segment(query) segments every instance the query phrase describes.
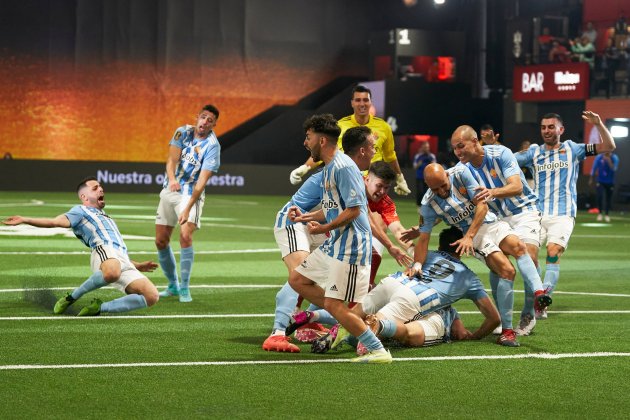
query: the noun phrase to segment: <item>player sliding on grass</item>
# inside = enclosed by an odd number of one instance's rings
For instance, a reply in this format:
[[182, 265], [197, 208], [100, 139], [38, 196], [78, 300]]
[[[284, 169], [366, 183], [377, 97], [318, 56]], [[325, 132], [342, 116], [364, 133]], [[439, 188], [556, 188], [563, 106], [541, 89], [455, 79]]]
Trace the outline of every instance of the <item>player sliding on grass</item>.
[[77, 238], [92, 249], [91, 264], [93, 274], [80, 286], [57, 301], [54, 307], [54, 314], [61, 314], [84, 294], [110, 284], [128, 295], [105, 303], [96, 298], [79, 312], [77, 316], [95, 316], [105, 312], [124, 312], [153, 306], [159, 298], [157, 289], [151, 281], [139, 272], [149, 272], [157, 268], [157, 264], [150, 261], [138, 263], [130, 260], [121, 234], [115, 222], [101, 210], [105, 207], [104, 190], [94, 176], [81, 181], [77, 188], [77, 192], [82, 204], [73, 207], [66, 213], [53, 218], [34, 218], [19, 216], [12, 216], [3, 221], [3, 224], [12, 226], [22, 224], [45, 228], [59, 227], [72, 229]]

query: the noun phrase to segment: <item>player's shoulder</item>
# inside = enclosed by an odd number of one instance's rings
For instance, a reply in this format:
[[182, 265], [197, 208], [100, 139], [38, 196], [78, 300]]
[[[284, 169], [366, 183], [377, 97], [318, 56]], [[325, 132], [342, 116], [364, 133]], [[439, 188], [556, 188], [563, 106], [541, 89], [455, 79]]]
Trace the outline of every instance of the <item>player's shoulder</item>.
[[173, 139], [177, 141], [179, 140], [183, 140], [186, 138], [191, 136], [194, 132], [194, 126], [190, 125], [186, 124], [188, 125], [183, 125], [177, 128], [173, 136]]

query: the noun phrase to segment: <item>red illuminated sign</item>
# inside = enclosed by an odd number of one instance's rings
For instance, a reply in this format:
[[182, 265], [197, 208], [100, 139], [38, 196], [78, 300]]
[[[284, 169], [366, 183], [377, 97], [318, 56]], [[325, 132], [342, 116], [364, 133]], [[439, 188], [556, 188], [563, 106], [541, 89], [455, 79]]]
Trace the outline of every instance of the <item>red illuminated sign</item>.
[[518, 66], [514, 68], [513, 87], [513, 99], [518, 102], [525, 101], [553, 101], [576, 100], [586, 100], [589, 95], [589, 65], [585, 63], [564, 63], [560, 64], [537, 65], [531, 66]]

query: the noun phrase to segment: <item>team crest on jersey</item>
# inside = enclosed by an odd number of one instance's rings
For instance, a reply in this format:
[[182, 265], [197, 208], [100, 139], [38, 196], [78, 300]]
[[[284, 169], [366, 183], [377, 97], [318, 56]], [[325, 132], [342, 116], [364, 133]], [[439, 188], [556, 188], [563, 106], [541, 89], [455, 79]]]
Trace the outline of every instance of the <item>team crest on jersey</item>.
[[462, 194], [466, 194], [467, 190], [466, 187], [462, 186], [461, 185], [458, 189], [458, 191]]
[[566, 154], [566, 150], [564, 149], [560, 149], [559, 152], [561, 154]]
[[201, 151], [201, 148], [197, 146], [195, 146], [194, 149], [195, 154], [199, 155]]
[[497, 173], [495, 169], [493, 167], [490, 171], [490, 174], [492, 178], [497, 178]]

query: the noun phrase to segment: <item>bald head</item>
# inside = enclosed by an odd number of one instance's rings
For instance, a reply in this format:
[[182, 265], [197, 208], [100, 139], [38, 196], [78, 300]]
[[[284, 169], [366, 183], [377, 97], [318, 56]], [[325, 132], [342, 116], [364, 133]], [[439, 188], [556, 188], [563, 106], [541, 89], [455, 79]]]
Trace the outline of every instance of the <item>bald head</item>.
[[427, 185], [432, 191], [435, 194], [442, 198], [447, 198], [450, 194], [450, 187], [451, 187], [448, 176], [445, 170], [441, 165], [436, 163], [431, 164], [427, 165], [424, 171], [424, 179]]
[[477, 134], [475, 130], [471, 126], [467, 125], [458, 126], [451, 136], [452, 141], [455, 139], [466, 141], [472, 140], [477, 138]]
[[458, 127], [453, 133], [451, 137], [451, 145], [454, 153], [458, 160], [463, 163], [472, 162], [476, 165], [480, 165], [483, 159], [484, 152], [482, 147], [478, 140], [476, 131], [470, 125], [463, 125]]
[[431, 163], [426, 166], [424, 170], [424, 178], [428, 185], [430, 181], [443, 180], [446, 176], [446, 172], [442, 166], [442, 165], [435, 163]]

